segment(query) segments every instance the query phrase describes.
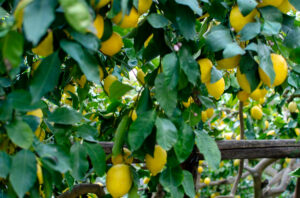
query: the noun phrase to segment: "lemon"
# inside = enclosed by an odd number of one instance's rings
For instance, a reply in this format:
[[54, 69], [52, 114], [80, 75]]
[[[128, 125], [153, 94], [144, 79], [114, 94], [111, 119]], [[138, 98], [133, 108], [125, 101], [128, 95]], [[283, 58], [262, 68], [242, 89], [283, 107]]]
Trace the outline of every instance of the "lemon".
[[238, 66], [240, 61], [241, 57], [240, 55], [237, 55], [229, 58], [225, 58], [218, 61], [217, 62], [217, 68], [220, 69], [232, 69]]
[[43, 175], [41, 165], [39, 161], [37, 163], [37, 176], [39, 184], [42, 185], [43, 183]]
[[69, 84], [65, 86], [64, 89], [64, 93], [69, 96], [70, 96], [70, 95], [69, 91], [70, 92], [74, 94], [76, 93], [76, 86], [72, 85], [73, 84]]
[[266, 131], [269, 127], [269, 123], [266, 119], [265, 124], [265, 129]]
[[40, 42], [40, 43], [37, 47], [33, 48], [32, 47], [32, 52], [40, 56], [44, 56], [45, 57], [53, 53], [53, 33], [52, 31], [48, 33], [44, 40]]
[[102, 42], [101, 45], [100, 51], [106, 55], [111, 56], [115, 55], [116, 54], [120, 51], [124, 44], [123, 43], [122, 38], [118, 33], [114, 32], [113, 32], [110, 38], [105, 41]]
[[201, 82], [204, 83], [208, 83], [210, 82], [211, 70], [213, 65], [211, 61], [207, 58], [203, 58], [203, 59], [198, 60], [199, 68], [200, 66], [201, 78]]
[[224, 161], [221, 161], [219, 165], [219, 168], [222, 168], [224, 165]]
[[145, 79], [144, 81], [145, 75], [145, 73], [140, 69], [138, 69], [137, 72], [137, 79], [143, 86], [145, 83]]
[[104, 20], [102, 16], [98, 14], [95, 19], [93, 24], [95, 29], [96, 29], [96, 34], [97, 38], [101, 39], [103, 35], [104, 31]]
[[117, 198], [121, 197], [129, 192], [130, 189], [132, 184], [132, 179], [131, 175], [130, 168], [128, 165], [122, 164], [118, 164], [112, 166], [107, 173], [106, 181], [106, 185], [108, 192], [113, 196], [111, 197]]
[[102, 81], [104, 77], [104, 73], [102, 67], [99, 66], [99, 75], [100, 81]]
[[202, 111], [201, 114], [201, 118], [202, 122], [206, 122], [208, 118], [207, 116], [207, 112], [206, 111]]
[[207, 185], [209, 185], [211, 181], [209, 177], [207, 177], [204, 179], [204, 183]]
[[225, 87], [225, 82], [223, 78], [222, 78], [217, 81], [218, 82], [212, 83], [207, 83], [205, 84], [207, 89], [208, 93], [216, 99], [219, 100], [224, 91]]
[[234, 160], [234, 166], [239, 166], [240, 161], [241, 160], [238, 159]]
[[26, 115], [30, 115], [35, 116], [41, 119], [43, 118], [43, 113], [41, 109], [35, 109], [37, 110], [30, 111], [26, 113]]
[[291, 113], [293, 113], [297, 111], [297, 106], [296, 102], [293, 101], [288, 104], [288, 108]]
[[112, 75], [108, 75], [104, 80], [104, 89], [109, 96], [109, 89], [113, 82], [117, 80], [117, 78], [116, 77]]
[[[98, 4], [96, 5], [96, 9], [99, 9], [107, 5], [110, 1], [111, 0], [99, 0]], [[94, 5], [95, 5], [95, 1], [97, 0], [91, 0], [91, 4]]]
[[250, 95], [251, 98], [257, 101], [258, 101], [263, 98], [264, 98], [267, 93], [267, 91], [268, 90], [264, 89], [257, 88], [257, 89], [253, 91]]
[[198, 163], [200, 165], [202, 165], [204, 162], [204, 160], [199, 160]]
[[239, 68], [237, 69], [237, 73], [236, 75], [238, 83], [240, 86], [245, 92], [250, 94], [251, 92], [251, 88], [246, 76], [246, 75], [241, 73]]
[[83, 88], [84, 88], [85, 85], [87, 80], [85, 75], [81, 75], [80, 79], [77, 80], [77, 85], [78, 83], [80, 87]]
[[294, 131], [295, 129], [295, 133], [298, 137], [300, 134], [300, 128], [295, 128]]
[[241, 138], [240, 134], [239, 136], [238, 134], [235, 139], [238, 140], [242, 139]]
[[210, 118], [212, 117], [214, 113], [214, 109], [213, 108], [209, 108], [205, 111], [207, 112], [207, 117]]
[[39, 127], [38, 127], [35, 132], [36, 137], [41, 141], [43, 141], [45, 138], [46, 134], [43, 128]]
[[285, 162], [288, 163], [290, 163], [291, 159], [292, 158], [285, 158]]
[[275, 78], [273, 84], [271, 85], [270, 79], [268, 75], [259, 67], [259, 74], [260, 78], [264, 83], [270, 87], [278, 86], [279, 85], [283, 83], [287, 77], [288, 71], [288, 66], [286, 61], [282, 55], [272, 53], [271, 55], [271, 59], [273, 64], [273, 68], [275, 73]]
[[284, 0], [260, 0], [260, 3], [256, 6], [259, 7], [272, 6], [277, 7], [281, 5], [283, 1]]
[[148, 177], [144, 178], [143, 182], [144, 184], [148, 184], [150, 180], [150, 179], [151, 178]]
[[280, 11], [286, 14], [287, 13], [291, 10], [293, 11], [297, 11], [293, 5], [291, 4], [290, 3], [288, 0], [283, 0], [281, 4], [277, 7]]
[[135, 8], [131, 8], [129, 15], [125, 14], [124, 17], [122, 12], [121, 12], [116, 15], [112, 20], [113, 22], [123, 28], [132, 28], [137, 27], [138, 23], [139, 14], [138, 13]]
[[191, 104], [192, 103], [194, 102], [192, 97], [189, 97], [187, 102], [185, 102], [183, 101], [182, 103], [185, 108], [188, 108]]
[[131, 118], [134, 122], [137, 118], [137, 115], [136, 110], [133, 110], [131, 116]]
[[247, 91], [242, 90], [240, 91], [239, 91], [237, 95], [238, 99], [242, 102], [246, 102], [244, 101], [248, 100], [249, 96], [249, 93], [245, 92]]
[[165, 165], [167, 161], [167, 153], [161, 146], [157, 145], [156, 145], [154, 150], [154, 154], [153, 158], [152, 156], [148, 154], [147, 153], [145, 157], [146, 165], [147, 169], [151, 172], [153, 176], [157, 175], [162, 170]]
[[138, 13], [141, 14], [142, 14], [148, 11], [152, 4], [152, 0], [139, 0], [138, 3]]
[[203, 167], [201, 166], [199, 166], [197, 170], [200, 175], [203, 171]]
[[255, 21], [255, 16], [259, 16], [259, 12], [255, 9], [248, 14], [247, 16], [243, 16], [238, 7], [239, 6], [234, 6], [231, 11], [230, 13], [230, 17], [229, 18], [231, 27], [237, 32], [241, 31], [246, 24]]
[[146, 48], [153, 37], [153, 32], [146, 40], [144, 43], [144, 48]]
[[267, 132], [267, 136], [274, 136], [275, 134], [275, 130], [271, 130]]
[[224, 136], [226, 140], [231, 140], [232, 138], [232, 134], [226, 133]]
[[252, 107], [250, 111], [251, 115], [254, 119], [259, 120], [262, 118], [263, 114], [261, 108], [259, 106], [256, 106]]
[[129, 164], [130, 165], [133, 161], [133, 157], [131, 155], [131, 151], [129, 149], [125, 148], [123, 148], [123, 152], [125, 153], [122, 153], [116, 156], [112, 156], [111, 160], [113, 164], [113, 165], [125, 163], [125, 164]]

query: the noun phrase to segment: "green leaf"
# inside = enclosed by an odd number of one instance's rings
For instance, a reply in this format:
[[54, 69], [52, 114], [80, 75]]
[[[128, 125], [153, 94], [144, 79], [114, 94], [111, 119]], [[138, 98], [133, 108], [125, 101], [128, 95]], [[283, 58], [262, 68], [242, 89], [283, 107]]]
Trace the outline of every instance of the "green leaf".
[[297, 64], [300, 64], [300, 47], [297, 48], [292, 50], [291, 51], [289, 57], [291, 60]]
[[226, 47], [223, 52], [223, 56], [224, 58], [228, 58], [238, 55], [243, 55], [245, 54], [245, 50], [240, 47], [237, 43], [230, 43], [232, 44], [228, 44]]
[[2, 151], [0, 151], [0, 178], [6, 178], [9, 172], [10, 172], [11, 166], [11, 160], [10, 156], [6, 153]]
[[300, 10], [300, 2], [297, 0], [289, 0], [290, 3], [298, 10]]
[[84, 47], [87, 49], [94, 51], [92, 52], [97, 52], [99, 49], [99, 41], [97, 37], [93, 34], [90, 33], [86, 34], [80, 34], [80, 33], [73, 30], [70, 30], [69, 32], [72, 37], [79, 43]]
[[146, 111], [150, 110], [152, 106], [152, 102], [150, 96], [150, 92], [148, 88], [146, 87], [141, 94], [141, 96], [139, 98], [136, 110], [138, 115], [142, 114]]
[[195, 136], [191, 127], [188, 125], [184, 123], [181, 124], [181, 128], [178, 132], [178, 136], [177, 141], [174, 146], [174, 150], [178, 160], [181, 163], [185, 161], [188, 158], [192, 151], [194, 147], [194, 143]]
[[154, 13], [150, 14], [147, 18], [147, 20], [152, 27], [155, 28], [161, 28], [166, 27], [169, 23], [168, 19], [167, 19], [162, 15]]
[[130, 190], [128, 194], [128, 198], [140, 198], [140, 195], [138, 193], [138, 186], [134, 185], [133, 186]]
[[196, 144], [199, 151], [201, 153], [204, 155], [204, 158], [207, 162], [209, 166], [215, 169], [219, 168], [219, 164], [221, 160], [221, 154], [219, 149], [214, 139], [209, 136], [208, 134], [203, 131], [196, 130]]
[[60, 3], [64, 11], [64, 14], [69, 24], [77, 31], [81, 33], [85, 33], [92, 23], [92, 18], [89, 12], [87, 4], [83, 1], [79, 0], [59, 0]]
[[170, 120], [158, 117], [156, 120], [155, 124], [157, 128], [157, 132], [156, 137], [157, 143], [165, 150], [169, 151], [176, 142], [178, 137], [177, 133], [177, 129], [173, 123]]
[[60, 107], [62, 108], [58, 108], [52, 113], [48, 116], [48, 121], [50, 122], [59, 123], [57, 124], [71, 125], [80, 122], [83, 118], [83, 116], [78, 112], [72, 109], [71, 109], [64, 107]]
[[258, 66], [255, 60], [248, 54], [244, 56], [243, 55], [240, 61], [240, 69], [241, 73], [246, 75], [247, 81], [248, 81], [250, 85], [251, 91], [254, 91], [258, 86], [260, 82], [260, 79], [258, 71]]
[[188, 78], [189, 82], [190, 82], [194, 85], [196, 84], [198, 79], [200, 76], [199, 70], [199, 66], [195, 59], [194, 59], [192, 55], [186, 47], [182, 47], [179, 52], [179, 60], [181, 69], [182, 69]]
[[92, 81], [98, 84], [100, 83], [99, 70], [97, 61], [95, 57], [82, 48], [80, 44], [71, 41], [63, 40], [60, 43], [61, 48], [73, 58], [79, 65], [82, 71], [86, 76], [87, 80]]
[[126, 114], [122, 119], [118, 126], [117, 130], [116, 131], [115, 136], [114, 143], [112, 151], [113, 156], [116, 156], [121, 153], [121, 149], [122, 150], [125, 138], [128, 126], [129, 118]]
[[19, 33], [15, 31], [10, 31], [5, 37], [3, 41], [2, 48], [2, 52], [3, 60], [8, 70], [11, 70], [12, 68], [16, 68], [20, 65], [23, 52], [23, 48], [24, 40], [23, 36]]
[[202, 95], [198, 96], [199, 99], [203, 105], [207, 108], [216, 108], [216, 106], [213, 102], [212, 99], [208, 98], [210, 97], [201, 96]]
[[197, 125], [201, 120], [201, 109], [198, 105], [194, 104], [190, 104], [192, 105], [187, 109], [184, 111], [183, 116], [184, 120], [191, 126], [192, 126], [192, 127]]
[[16, 90], [12, 92], [8, 95], [8, 98], [11, 102], [13, 107], [18, 110], [25, 111], [36, 110], [34, 109], [40, 108], [40, 103], [37, 103], [31, 104], [32, 99], [31, 95], [28, 91], [24, 90]]
[[23, 20], [24, 30], [27, 40], [31, 41], [35, 47], [36, 44], [37, 45], [42, 36], [46, 34], [48, 28], [54, 20], [55, 18], [55, 9], [57, 4], [57, 0], [37, 0], [33, 1], [25, 7], [24, 12], [24, 18]]
[[297, 169], [289, 173], [289, 175], [293, 176], [300, 177], [300, 168], [297, 168]]
[[230, 30], [226, 27], [222, 25], [218, 25], [220, 26], [216, 26], [212, 27], [211, 31], [207, 34], [205, 41], [208, 49], [214, 52], [216, 52], [225, 49], [227, 45], [233, 42], [230, 32]]
[[21, 147], [22, 148], [27, 149], [32, 145], [34, 137], [34, 134], [28, 124], [20, 120], [16, 120], [7, 125], [6, 128], [8, 136], [14, 144], [15, 144]]
[[272, 36], [270, 35], [275, 35], [279, 34], [280, 31], [282, 26], [281, 27], [281, 23], [269, 21], [264, 21], [263, 26], [262, 32], [267, 35]]
[[248, 15], [257, 5], [258, 3], [254, 0], [237, 0], [238, 5], [239, 9], [243, 15], [244, 16]]
[[153, 110], [149, 110], [151, 111], [144, 112], [143, 116], [138, 116], [137, 120], [131, 124], [131, 125], [128, 132], [128, 142], [132, 151], [134, 151], [140, 148], [142, 145], [145, 139], [151, 134], [153, 127], [155, 123], [156, 117], [156, 112]]
[[156, 77], [155, 82], [155, 97], [159, 103], [160, 105], [165, 111], [168, 116], [170, 116], [173, 114], [175, 107], [176, 109], [177, 97], [177, 91], [172, 89], [169, 89], [165, 83], [165, 78], [163, 74], [160, 74]]
[[30, 151], [26, 150], [21, 150], [13, 157], [12, 162], [12, 168], [11, 168], [9, 180], [18, 196], [19, 197], [23, 197], [30, 189], [34, 184], [36, 180], [36, 176], [37, 168], [35, 155]]
[[109, 91], [110, 95], [109, 95], [111, 99], [119, 99], [125, 94], [129, 91], [133, 89], [134, 88], [129, 85], [125, 84], [124, 84], [121, 82], [117, 80], [113, 82], [109, 88]]
[[284, 44], [288, 47], [293, 49], [296, 48], [300, 47], [300, 27], [295, 27], [295, 28], [288, 32], [284, 40]]
[[246, 41], [250, 40], [254, 38], [260, 33], [261, 29], [261, 24], [258, 22], [254, 22], [250, 23], [247, 23], [242, 30], [238, 33], [241, 37], [240, 40], [242, 41]]
[[160, 176], [159, 181], [165, 188], [177, 187], [182, 183], [183, 179], [183, 172], [181, 168], [177, 166], [175, 167], [168, 167], [162, 172]]
[[260, 41], [258, 44], [258, 49], [259, 67], [269, 76], [270, 80], [272, 86], [273, 83], [275, 78], [275, 73], [273, 68], [273, 64], [271, 60], [270, 54], [270, 50], [267, 45], [263, 44]]
[[210, 83], [214, 83], [218, 81], [222, 78], [222, 72], [219, 70], [215, 68], [217, 67], [213, 66], [211, 70], [211, 74]]
[[32, 102], [36, 102], [43, 96], [50, 91], [54, 89], [58, 82], [60, 71], [60, 67], [61, 63], [58, 55], [58, 51], [42, 60], [41, 64], [39, 66], [35, 72], [35, 74], [30, 84], [30, 91], [32, 98]]
[[183, 180], [182, 185], [186, 194], [191, 198], [194, 198], [195, 196], [195, 190], [193, 176], [189, 171], [183, 170], [184, 179]]
[[172, 198], [183, 198], [184, 196], [184, 190], [182, 186], [176, 187], [172, 187], [174, 186], [170, 187], [170, 191]]
[[280, 10], [275, 7], [271, 6], [268, 6], [260, 8], [260, 12], [265, 21], [270, 21], [275, 22], [282, 23], [283, 19], [283, 15]]
[[179, 78], [179, 64], [178, 59], [175, 53], [171, 53], [166, 55], [165, 55], [162, 60], [163, 72], [165, 79], [166, 86], [167, 84], [169, 88], [172, 89], [176, 88]]
[[94, 142], [98, 141], [96, 139], [98, 135], [98, 132], [96, 128], [91, 126], [87, 124], [82, 124], [84, 125], [79, 126], [76, 131], [76, 136], [79, 137], [84, 138], [82, 139], [89, 141]]
[[188, 6], [191, 9], [200, 16], [202, 15], [202, 9], [201, 9], [197, 0], [188, 0], [190, 1], [182, 0], [175, 0], [176, 3]]
[[89, 163], [87, 159], [87, 153], [83, 145], [78, 142], [77, 142], [73, 144], [70, 151], [71, 156], [70, 161], [71, 159], [71, 166], [72, 170], [71, 173], [73, 177], [77, 180], [83, 180], [87, 171], [89, 167]]
[[84, 146], [86, 150], [88, 155], [90, 158], [94, 169], [97, 175], [101, 177], [102, 176], [105, 174], [106, 168], [106, 157], [105, 153], [103, 149], [100, 144], [94, 143], [90, 143], [84, 142]]

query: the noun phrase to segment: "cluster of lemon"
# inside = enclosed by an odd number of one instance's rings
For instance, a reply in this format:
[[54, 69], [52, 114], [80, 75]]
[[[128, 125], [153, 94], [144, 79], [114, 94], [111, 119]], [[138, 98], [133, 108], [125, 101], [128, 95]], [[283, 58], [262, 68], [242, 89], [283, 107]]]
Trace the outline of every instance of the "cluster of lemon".
[[[131, 152], [127, 148], [123, 148], [123, 153], [116, 156], [112, 156], [111, 160], [113, 165], [107, 172], [106, 182], [106, 186], [109, 193], [114, 197], [121, 197], [129, 192], [131, 188], [132, 184], [132, 176], [130, 166], [133, 162], [133, 158]], [[156, 144], [154, 151], [153, 156], [146, 154], [145, 159], [146, 166], [153, 176], [155, 176], [160, 172], [161, 172], [165, 165], [167, 161], [167, 152], [163, 148]], [[150, 180], [149, 178], [145, 178], [143, 183], [147, 184]]]

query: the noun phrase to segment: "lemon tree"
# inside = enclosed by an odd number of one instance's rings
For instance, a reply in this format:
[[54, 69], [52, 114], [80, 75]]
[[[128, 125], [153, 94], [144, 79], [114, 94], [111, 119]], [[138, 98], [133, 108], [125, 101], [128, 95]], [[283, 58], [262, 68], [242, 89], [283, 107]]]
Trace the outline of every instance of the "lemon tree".
[[[245, 121], [245, 139], [276, 139], [299, 138], [300, 53], [299, 0], [258, 1], [226, 0], [213, 1], [147, 0], [1, 0], [0, 5], [0, 46], [1, 50], [0, 63], [0, 194], [6, 197], [41, 197], [66, 196], [70, 193], [86, 194], [90, 197], [96, 197], [92, 193], [115, 197], [150, 197], [154, 194], [167, 197], [190, 197], [228, 195], [231, 187], [211, 187], [219, 177], [231, 177], [237, 169], [240, 161], [221, 161], [221, 155], [216, 140], [240, 140], [242, 136], [241, 120]], [[237, 192], [241, 197], [254, 196], [253, 183], [243, 180]], [[282, 160], [273, 168], [280, 171], [294, 161]], [[192, 154], [196, 146], [205, 159], [201, 162]], [[284, 193], [287, 198], [295, 186], [295, 178]], [[186, 164], [192, 164], [196, 169], [186, 168]], [[254, 165], [259, 162], [255, 161], [248, 162]], [[111, 150], [106, 145], [113, 145]]]

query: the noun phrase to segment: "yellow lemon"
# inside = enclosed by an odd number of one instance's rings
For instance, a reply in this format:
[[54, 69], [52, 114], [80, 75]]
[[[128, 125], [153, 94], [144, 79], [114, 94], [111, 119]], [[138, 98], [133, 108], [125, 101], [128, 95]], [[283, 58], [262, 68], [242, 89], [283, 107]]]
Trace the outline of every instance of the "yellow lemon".
[[213, 108], [209, 108], [205, 111], [207, 112], [207, 117], [210, 118], [212, 117], [214, 113], [214, 109]]
[[122, 164], [119, 164], [112, 166], [107, 173], [106, 181], [106, 185], [108, 192], [113, 196], [111, 197], [117, 198], [121, 197], [129, 192], [130, 189], [132, 184], [132, 179], [131, 175], [130, 168], [128, 165]]
[[151, 172], [153, 176], [157, 175], [162, 170], [165, 165], [167, 161], [167, 153], [161, 146], [157, 145], [156, 145], [154, 150], [154, 154], [153, 158], [152, 156], [148, 154], [147, 153], [145, 157], [146, 165], [147, 169]]
[[40, 43], [37, 47], [33, 48], [32, 47], [32, 52], [40, 56], [44, 56], [45, 57], [53, 53], [53, 32], [51, 32], [53, 31], [49, 32], [43, 41], [41, 42]]
[[153, 37], [153, 32], [146, 40], [144, 43], [144, 48], [146, 48]]
[[201, 114], [201, 118], [202, 122], [206, 122], [208, 118], [207, 116], [207, 112], [206, 111], [202, 111]]
[[289, 111], [292, 113], [296, 112], [298, 108], [297, 107], [297, 106], [296, 102], [293, 101], [289, 103], [288, 106]]
[[141, 14], [142, 14], [148, 11], [152, 4], [152, 0], [138, 0], [138, 13]]
[[256, 6], [259, 7], [272, 6], [277, 7], [281, 5], [283, 1], [284, 0], [260, 0], [260, 3]]
[[216, 99], [219, 100], [225, 89], [225, 82], [223, 78], [222, 78], [217, 81], [218, 82], [212, 83], [207, 83], [205, 84], [207, 89], [208, 93]]
[[247, 101], [249, 97], [249, 93], [245, 92], [247, 91], [242, 90], [238, 92], [237, 96], [240, 101], [243, 102]]
[[243, 16], [238, 7], [239, 6], [234, 6], [231, 11], [230, 13], [230, 17], [229, 18], [231, 27], [237, 32], [241, 31], [246, 24], [255, 21], [255, 16], [259, 16], [259, 12], [255, 9], [246, 16]]
[[267, 91], [268, 90], [264, 89], [257, 88], [257, 89], [253, 91], [250, 95], [251, 98], [257, 101], [258, 101], [262, 98], [264, 98], [267, 92]]
[[43, 175], [41, 165], [39, 161], [37, 163], [37, 176], [39, 184], [42, 185], [43, 183]]
[[189, 97], [187, 102], [185, 102], [183, 101], [182, 103], [185, 108], [188, 108], [191, 104], [192, 103], [194, 102], [192, 97]]
[[291, 10], [293, 11], [297, 11], [293, 5], [291, 4], [290, 3], [288, 0], [283, 0], [283, 1], [277, 8], [282, 12], [286, 14], [287, 13]]
[[81, 88], [84, 88], [85, 85], [87, 80], [85, 75], [81, 75], [80, 79], [77, 80], [77, 82]]
[[43, 141], [45, 138], [46, 134], [44, 130], [44, 129], [39, 126], [36, 130], [35, 133], [36, 137], [41, 141]]
[[117, 77], [116, 77], [112, 75], [108, 75], [104, 80], [104, 89], [109, 96], [109, 89], [113, 82], [117, 80]]
[[143, 86], [145, 83], [145, 79], [144, 81], [145, 75], [145, 73], [140, 69], [138, 69], [137, 72], [137, 79]]
[[269, 123], [266, 119], [265, 124], [265, 129], [266, 131], [269, 127]]
[[137, 115], [136, 110], [133, 110], [131, 114], [131, 118], [133, 122], [134, 121], [137, 119]]
[[226, 133], [224, 136], [226, 140], [231, 140], [232, 138], [232, 134]]
[[120, 51], [124, 44], [123, 43], [122, 38], [118, 33], [114, 32], [113, 32], [110, 38], [102, 42], [101, 41], [101, 46], [100, 51], [106, 55], [111, 56], [115, 55], [116, 54]]
[[200, 175], [203, 171], [203, 167], [201, 166], [199, 166], [197, 170]]
[[287, 77], [288, 71], [288, 66], [286, 61], [282, 55], [276, 54], [272, 53], [274, 54], [271, 54], [271, 59], [273, 64], [273, 68], [275, 73], [275, 77], [274, 81], [272, 85], [271, 84], [269, 76], [259, 67], [259, 74], [260, 78], [264, 83], [270, 87], [278, 86], [279, 85], [283, 83]]
[[267, 132], [267, 136], [274, 136], [275, 134], [275, 130], [271, 130]]
[[198, 163], [200, 165], [202, 165], [204, 162], [204, 160], [199, 160]]
[[104, 31], [104, 20], [102, 16], [98, 14], [95, 19], [93, 24], [95, 29], [96, 29], [96, 34], [97, 38], [101, 39], [103, 35]]
[[72, 85], [73, 84], [69, 84], [64, 87], [64, 92], [66, 95], [70, 95], [69, 91], [70, 92], [74, 94], [76, 93], [76, 86]]
[[240, 61], [241, 56], [239, 55], [234, 56], [229, 58], [220, 59], [222, 60], [217, 61], [217, 68], [220, 69], [232, 69], [238, 66]]
[[259, 120], [262, 118], [263, 114], [261, 108], [259, 106], [256, 106], [252, 107], [250, 111], [251, 115], [254, 119]]
[[99, 75], [100, 81], [102, 81], [104, 77], [104, 73], [102, 67], [99, 66]]
[[222, 168], [224, 165], [224, 161], [221, 161], [219, 165], [219, 168]]
[[295, 129], [295, 133], [298, 137], [300, 134], [300, 128], [295, 128], [294, 131]]
[[204, 183], [207, 185], [209, 185], [211, 181], [209, 177], [207, 177], [204, 179]]
[[43, 118], [43, 113], [41, 109], [35, 109], [37, 110], [30, 111], [26, 113], [26, 115], [30, 115], [35, 116], [41, 119]]
[[201, 78], [201, 82], [204, 83], [208, 83], [210, 82], [211, 70], [213, 65], [211, 61], [207, 58], [203, 58], [203, 59], [198, 60], [199, 68], [200, 66]]
[[151, 178], [148, 177], [144, 178], [143, 182], [144, 184], [148, 184], [150, 180], [150, 179]]
[[123, 28], [132, 28], [137, 27], [139, 15], [135, 8], [131, 8], [129, 15], [125, 14], [124, 17], [122, 12], [121, 12], [116, 15], [112, 20], [113, 22]]
[[240, 161], [241, 160], [238, 159], [234, 160], [234, 166], [239, 166]]
[[291, 159], [292, 158], [285, 158], [285, 162], [288, 163], [290, 163]]
[[239, 136], [238, 134], [235, 139], [238, 140], [242, 139], [241, 138], [240, 134]]
[[238, 83], [240, 86], [245, 92], [250, 94], [251, 92], [251, 88], [246, 76], [246, 75], [241, 73], [239, 68], [237, 69], [237, 73], [236, 75]]
[[112, 156], [111, 160], [113, 164], [113, 165], [120, 164], [124, 164], [122, 163], [128, 164], [130, 165], [133, 161], [133, 157], [131, 155], [131, 151], [129, 149], [125, 148], [123, 148], [123, 153], [120, 154], [116, 156]]

